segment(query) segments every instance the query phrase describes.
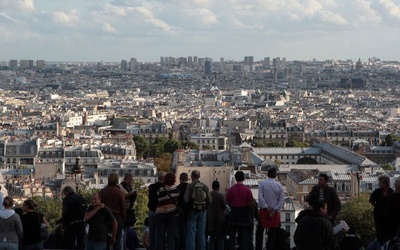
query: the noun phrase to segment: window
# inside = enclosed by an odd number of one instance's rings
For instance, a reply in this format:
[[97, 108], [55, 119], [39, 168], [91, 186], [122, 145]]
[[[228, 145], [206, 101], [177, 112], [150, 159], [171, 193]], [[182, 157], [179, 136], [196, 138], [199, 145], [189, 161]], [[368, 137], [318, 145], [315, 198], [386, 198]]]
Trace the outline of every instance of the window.
[[342, 185], [339, 181], [336, 185], [336, 188], [338, 192], [341, 192], [342, 190]]
[[286, 232], [290, 233], [290, 226], [285, 226], [285, 228]]
[[291, 217], [290, 214], [291, 213], [285, 213], [285, 222], [290, 222]]

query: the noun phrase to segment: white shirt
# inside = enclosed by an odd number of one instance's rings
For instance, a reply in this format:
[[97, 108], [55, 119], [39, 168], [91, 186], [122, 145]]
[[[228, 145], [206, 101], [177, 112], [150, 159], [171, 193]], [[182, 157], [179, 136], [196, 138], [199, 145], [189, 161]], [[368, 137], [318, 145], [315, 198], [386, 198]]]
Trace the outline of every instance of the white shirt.
[[282, 185], [274, 178], [268, 178], [267, 180], [260, 182], [258, 189], [258, 207], [261, 208], [272, 208], [276, 210], [280, 210], [283, 208], [284, 202], [284, 190]]

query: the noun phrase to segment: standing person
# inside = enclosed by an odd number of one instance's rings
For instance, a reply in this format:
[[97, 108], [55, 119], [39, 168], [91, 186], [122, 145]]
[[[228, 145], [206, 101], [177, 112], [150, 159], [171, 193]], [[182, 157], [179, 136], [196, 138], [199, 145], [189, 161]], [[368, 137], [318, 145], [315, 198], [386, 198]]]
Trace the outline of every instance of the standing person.
[[313, 203], [313, 211], [314, 213], [310, 215], [303, 218], [298, 225], [294, 235], [294, 241], [298, 250], [332, 250], [337, 249], [337, 244], [334, 235], [332, 223], [326, 218], [327, 210], [327, 206], [326, 201], [318, 200]]
[[[269, 168], [267, 173], [268, 179], [264, 181], [262, 181], [259, 185], [258, 191], [259, 209], [267, 209], [269, 215], [277, 215], [283, 207], [284, 203], [284, 190], [281, 184], [276, 180], [277, 172], [276, 168]], [[275, 249], [275, 241], [277, 233], [281, 225], [276, 225], [278, 226], [273, 228], [269, 228], [267, 233], [268, 237], [267, 244], [267, 250], [271, 250]]]
[[2, 205], [5, 208], [0, 210], [0, 249], [13, 250], [18, 250], [20, 241], [21, 243], [23, 233], [23, 229], [20, 217], [12, 208], [14, 203], [13, 198], [8, 196], [3, 199]]
[[0, 209], [4, 209], [3, 205], [2, 205], [4, 197], [4, 195], [1, 191], [2, 187], [0, 184]]
[[105, 206], [102, 202], [100, 194], [96, 192], [92, 194], [91, 199], [91, 204], [88, 209], [84, 216], [85, 220], [89, 226], [89, 229], [85, 246], [85, 250], [106, 250], [107, 246], [107, 236], [110, 226], [111, 228], [111, 244], [115, 243], [118, 225], [117, 221], [114, 217], [110, 209]]
[[62, 216], [61, 221], [64, 231], [64, 245], [66, 249], [82, 249], [84, 244], [84, 222], [83, 218], [84, 214], [84, 208], [86, 208], [86, 202], [83, 197], [76, 193], [72, 187], [66, 186], [63, 190], [64, 197], [62, 207]]
[[387, 235], [388, 239], [386, 240], [389, 240], [393, 238], [397, 235], [397, 233], [400, 228], [400, 178], [399, 178], [395, 180], [395, 188], [394, 192], [388, 195], [387, 200], [386, 212], [385, 215], [387, 216], [386, 219]]
[[21, 221], [23, 226], [23, 231], [25, 232], [23, 235], [23, 241], [22, 250], [43, 250], [43, 240], [40, 236], [40, 228], [42, 223], [45, 223], [48, 228], [48, 223], [44, 215], [40, 213], [33, 211], [37, 205], [33, 200], [29, 200], [24, 201], [22, 209], [24, 213], [21, 217]]
[[148, 193], [148, 205], [147, 205], [149, 209], [148, 215], [149, 225], [149, 234], [150, 238], [149, 240], [150, 244], [149, 246], [149, 250], [155, 250], [155, 245], [157, 241], [156, 236], [156, 214], [155, 214], [157, 206], [158, 200], [158, 192], [159, 188], [164, 186], [163, 181], [164, 183], [165, 172], [159, 172], [158, 175], [158, 180], [157, 182], [150, 185], [149, 184]]
[[177, 187], [179, 191], [178, 207], [183, 211], [183, 215], [180, 215], [178, 225], [179, 223], [179, 233], [178, 250], [182, 250], [186, 249], [186, 234], [187, 228], [186, 223], [188, 211], [188, 206], [184, 199], [185, 192], [188, 185], [188, 174], [186, 173], [181, 173], [179, 177], [180, 184]]
[[117, 173], [111, 173], [108, 177], [108, 185], [100, 191], [100, 196], [103, 203], [110, 209], [118, 224], [115, 242], [113, 245], [113, 250], [121, 250], [122, 248], [121, 242], [122, 232], [123, 225], [124, 225], [126, 209], [125, 208], [125, 196], [123, 192], [118, 185], [119, 179]]
[[238, 233], [238, 241], [240, 250], [246, 250], [250, 249], [250, 228], [252, 224], [253, 218], [253, 214], [252, 212], [254, 204], [254, 200], [251, 191], [248, 187], [243, 184], [244, 180], [244, 173], [241, 171], [236, 171], [235, 176], [236, 184], [229, 188], [226, 195], [226, 202], [231, 208], [228, 221], [229, 225], [229, 250], [234, 250], [235, 248], [236, 233]]
[[318, 196], [320, 200], [321, 200], [325, 201], [328, 207], [328, 211], [326, 215], [328, 219], [329, 220], [330, 220], [333, 224], [341, 208], [341, 203], [339, 199], [335, 189], [332, 187], [328, 186], [329, 178], [327, 174], [323, 173], [321, 173], [318, 178], [318, 185], [314, 186], [308, 196], [312, 195], [313, 194]]
[[125, 173], [124, 178], [124, 180], [120, 183], [120, 187], [123, 192], [124, 192], [125, 196], [125, 197], [126, 219], [124, 227], [123, 239], [124, 249], [128, 248], [127, 247], [127, 233], [131, 227], [135, 224], [136, 220], [135, 211], [133, 208], [135, 202], [137, 197], [137, 193], [134, 189], [133, 191], [132, 185], [133, 177], [131, 173]]
[[143, 245], [145, 249], [149, 249], [150, 242], [149, 241], [149, 226], [148, 217], [146, 217], [144, 221], [144, 225], [142, 233], [142, 239]]
[[378, 178], [379, 188], [375, 189], [372, 193], [370, 197], [369, 202], [374, 206], [373, 212], [373, 216], [375, 224], [375, 230], [377, 239], [380, 244], [382, 244], [390, 239], [386, 233], [386, 227], [385, 218], [387, 199], [390, 194], [394, 192], [392, 188], [390, 188], [390, 181], [389, 177], [381, 174]]
[[225, 214], [226, 206], [224, 196], [219, 192], [220, 188], [220, 183], [217, 181], [213, 181], [212, 185], [212, 189], [214, 189], [210, 192], [211, 198], [211, 202], [209, 206], [207, 211], [208, 225], [208, 231], [210, 235], [209, 244], [208, 250], [224, 250], [225, 231], [226, 233], [225, 222]]
[[167, 242], [166, 250], [176, 250], [176, 237], [178, 230], [178, 219], [179, 213], [177, 204], [179, 196], [179, 191], [176, 186], [173, 186], [176, 180], [175, 174], [171, 173], [165, 174], [164, 182], [164, 186], [159, 188], [158, 195], [158, 202], [156, 210], [156, 235], [157, 240], [156, 245], [156, 250], [164, 250], [165, 242]]
[[204, 183], [200, 182], [200, 172], [197, 170], [192, 170], [191, 175], [192, 182], [187, 186], [184, 197], [184, 201], [189, 204], [189, 208], [187, 222], [186, 250], [195, 250], [195, 245], [196, 248], [201, 250], [206, 249], [206, 240], [205, 236], [206, 226], [206, 210], [210, 201], [210, 196], [209, 189]]

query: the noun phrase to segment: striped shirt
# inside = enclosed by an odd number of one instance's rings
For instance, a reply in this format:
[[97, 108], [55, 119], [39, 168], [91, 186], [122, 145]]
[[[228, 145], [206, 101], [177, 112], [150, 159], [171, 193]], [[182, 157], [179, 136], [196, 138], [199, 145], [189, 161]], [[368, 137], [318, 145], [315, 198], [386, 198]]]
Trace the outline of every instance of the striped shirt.
[[158, 190], [158, 202], [156, 212], [156, 214], [164, 214], [173, 212], [177, 210], [177, 204], [179, 197], [179, 193], [180, 193], [176, 186], [172, 186], [168, 188], [162, 187]]

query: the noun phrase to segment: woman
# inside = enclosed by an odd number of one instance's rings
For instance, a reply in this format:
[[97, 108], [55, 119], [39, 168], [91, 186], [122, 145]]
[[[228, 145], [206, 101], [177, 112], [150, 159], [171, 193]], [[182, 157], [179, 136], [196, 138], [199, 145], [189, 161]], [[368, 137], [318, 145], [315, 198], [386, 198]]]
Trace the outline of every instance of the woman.
[[24, 201], [23, 206], [23, 211], [24, 213], [21, 218], [22, 223], [25, 234], [23, 236], [23, 241], [22, 250], [43, 250], [43, 240], [40, 236], [40, 229], [42, 222], [48, 226], [48, 224], [43, 214], [34, 211], [36, 204], [33, 200], [29, 200]]
[[389, 194], [393, 193], [393, 189], [390, 188], [390, 180], [388, 176], [382, 175], [378, 177], [379, 188], [375, 189], [371, 195], [369, 201], [374, 207], [373, 214], [375, 225], [376, 231], [376, 235], [377, 239], [381, 245], [389, 239], [386, 233], [385, 212], [386, 208], [387, 198]]
[[15, 212], [12, 208], [14, 203], [11, 197], [8, 196], [4, 198], [2, 205], [5, 208], [0, 210], [0, 250], [18, 250], [19, 243], [22, 238], [22, 234], [23, 230], [21, 221], [19, 215], [15, 213]]
[[179, 196], [179, 190], [174, 185], [176, 178], [173, 173], [167, 173], [164, 178], [164, 187], [161, 187], [158, 191], [158, 202], [156, 210], [156, 233], [157, 237], [156, 248], [158, 250], [163, 250], [165, 243], [165, 237], [167, 237], [167, 250], [175, 250], [175, 236], [177, 235], [178, 227], [178, 221], [179, 215], [178, 208], [177, 204]]

